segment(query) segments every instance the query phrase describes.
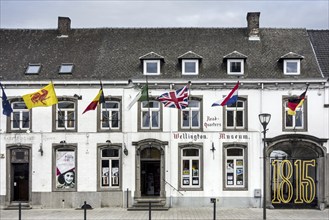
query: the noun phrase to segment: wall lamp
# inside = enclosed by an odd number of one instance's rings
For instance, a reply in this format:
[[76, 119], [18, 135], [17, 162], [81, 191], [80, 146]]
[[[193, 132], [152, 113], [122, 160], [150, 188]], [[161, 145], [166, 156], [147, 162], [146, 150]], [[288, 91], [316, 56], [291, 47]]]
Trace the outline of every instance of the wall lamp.
[[106, 140], [106, 143], [111, 144], [111, 141], [110, 140]]
[[78, 100], [82, 100], [82, 95], [80, 95], [74, 94], [74, 97], [78, 99]]
[[43, 156], [43, 151], [44, 153], [43, 149], [42, 144], [41, 142], [40, 145], [38, 152], [40, 152], [41, 156]]
[[128, 149], [126, 148], [126, 144], [124, 142], [124, 150], [123, 151], [126, 156], [128, 156]]
[[59, 144], [65, 145], [66, 143], [66, 141], [64, 140], [59, 142], [61, 143]]

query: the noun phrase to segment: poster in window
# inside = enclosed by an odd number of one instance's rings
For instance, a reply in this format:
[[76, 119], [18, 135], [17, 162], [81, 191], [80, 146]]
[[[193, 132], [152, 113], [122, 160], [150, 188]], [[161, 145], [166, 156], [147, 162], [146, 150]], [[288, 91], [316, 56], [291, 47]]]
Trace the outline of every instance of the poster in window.
[[227, 185], [233, 185], [234, 184], [234, 180], [233, 173], [227, 173]]
[[102, 170], [102, 186], [109, 186], [109, 168], [107, 167], [103, 167]]
[[189, 175], [190, 171], [189, 173], [189, 169], [184, 169], [183, 171], [183, 175]]
[[243, 185], [243, 168], [237, 168], [236, 172], [237, 178], [236, 182], [238, 186], [239, 185]]
[[73, 151], [56, 151], [56, 188], [60, 189], [71, 188], [75, 188], [75, 152]]
[[119, 168], [117, 167], [112, 167], [112, 186], [118, 186], [119, 184]]
[[192, 176], [199, 176], [198, 169], [193, 169], [192, 172]]
[[192, 185], [199, 185], [199, 178], [197, 177], [193, 177], [192, 181]]
[[190, 182], [189, 178], [185, 177], [183, 179], [183, 185], [189, 185], [190, 183]]
[[227, 172], [233, 173], [234, 171], [234, 165], [233, 160], [227, 160]]
[[243, 166], [243, 160], [236, 160], [236, 166]]

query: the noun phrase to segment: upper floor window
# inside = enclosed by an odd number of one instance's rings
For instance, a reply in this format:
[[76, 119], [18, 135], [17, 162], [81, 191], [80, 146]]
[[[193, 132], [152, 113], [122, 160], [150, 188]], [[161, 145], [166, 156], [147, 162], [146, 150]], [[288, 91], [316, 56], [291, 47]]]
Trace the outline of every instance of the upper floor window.
[[299, 75], [300, 73], [300, 60], [298, 59], [285, 59], [284, 62], [284, 74], [289, 75]]
[[247, 151], [245, 146], [233, 145], [226, 145], [228, 146], [224, 146], [224, 159], [223, 157], [224, 165], [224, 190], [235, 189], [242, 189], [246, 190], [247, 188]]
[[227, 73], [230, 74], [234, 75], [236, 74], [240, 75], [244, 74], [244, 59], [228, 59], [227, 62]]
[[201, 111], [202, 103], [201, 99], [193, 98], [192, 97], [190, 101], [189, 99], [189, 103], [187, 108], [181, 110], [180, 113], [179, 120], [180, 118], [180, 129], [184, 130], [185, 129], [199, 129], [203, 128], [200, 126], [202, 125], [201, 118], [202, 113]]
[[68, 63], [65, 63], [61, 64], [61, 65], [59, 69], [59, 73], [62, 74], [71, 74], [73, 71], [74, 64]]
[[26, 69], [25, 74], [29, 75], [30, 74], [39, 74], [39, 73], [41, 69], [41, 64], [29, 64], [27, 68]]
[[100, 147], [99, 150], [99, 183], [98, 185], [100, 190], [109, 189], [119, 189], [121, 185], [121, 180], [120, 182], [121, 174], [121, 147], [113, 146], [108, 146], [104, 147]]
[[76, 131], [77, 129], [77, 117], [76, 119], [77, 111], [77, 103], [75, 99], [65, 98], [61, 98], [55, 106], [53, 107], [55, 111], [54, 124], [55, 125], [54, 130], [57, 131], [63, 130], [68, 131]]
[[247, 128], [247, 123], [246, 125], [247, 119], [247, 99], [240, 97], [239, 97], [237, 102], [233, 104], [225, 106], [224, 113], [224, 118], [225, 124], [224, 122], [225, 127], [223, 127], [227, 130], [237, 130], [241, 129], [242, 130], [246, 130]]
[[12, 102], [11, 103], [13, 111], [11, 115], [10, 116], [10, 122], [8, 125], [8, 131], [25, 131], [31, 128], [31, 111], [29, 111], [24, 102], [24, 101], [17, 100]]
[[297, 130], [306, 131], [307, 129], [307, 110], [307, 100], [305, 99], [302, 105], [299, 106], [295, 111], [295, 115], [293, 115], [289, 114], [288, 101], [287, 97], [283, 99], [284, 104], [283, 115], [283, 130], [286, 131], [293, 130]]
[[141, 130], [149, 129], [150, 130], [160, 130], [161, 128], [161, 103], [157, 101], [149, 100], [151, 101], [144, 101], [140, 102], [140, 116], [141, 126]]
[[199, 60], [195, 59], [183, 59], [182, 62], [182, 74], [185, 75], [198, 75], [199, 71]]
[[179, 159], [180, 157], [179, 165], [180, 163], [179, 170], [179, 181], [180, 179], [179, 185], [180, 189], [184, 189], [184, 190], [188, 189], [192, 190], [194, 189], [201, 190], [202, 188], [202, 181], [203, 177], [202, 166], [203, 163], [202, 158], [202, 148], [201, 146], [193, 145], [189, 145], [187, 146], [180, 146], [179, 149]]
[[98, 126], [100, 131], [107, 131], [105, 130], [114, 131], [120, 131], [121, 129], [121, 100], [116, 98], [111, 98], [110, 100], [106, 100], [105, 103], [102, 103], [99, 109], [99, 126]]
[[143, 62], [144, 66], [143, 64], [144, 75], [160, 75], [160, 60], [144, 60]]
[[77, 172], [76, 160], [77, 162], [76, 153], [76, 147], [70, 146], [56, 146], [58, 147], [54, 147], [54, 164], [53, 171], [55, 178], [54, 180], [55, 182], [54, 186], [56, 191], [76, 191], [77, 185], [76, 183], [77, 179], [76, 170]]

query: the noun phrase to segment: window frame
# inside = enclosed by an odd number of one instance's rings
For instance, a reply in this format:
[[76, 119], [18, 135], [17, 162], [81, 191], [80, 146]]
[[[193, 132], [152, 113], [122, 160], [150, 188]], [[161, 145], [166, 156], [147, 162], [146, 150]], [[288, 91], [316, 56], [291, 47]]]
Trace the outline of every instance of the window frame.
[[[75, 192], [77, 191], [78, 179], [78, 169], [77, 160], [78, 162], [77, 155], [78, 157], [77, 149], [77, 145], [75, 144], [69, 144], [63, 143], [65, 144], [59, 144], [53, 145], [52, 167], [52, 191], [57, 192]], [[57, 151], [74, 151], [74, 170], [75, 174], [74, 179], [74, 184], [75, 184], [74, 188], [58, 188], [57, 185], [57, 173], [56, 173], [58, 168], [57, 167]]]
[[[227, 59], [227, 74], [230, 75], [244, 75], [244, 59]], [[239, 72], [232, 72], [231, 69], [231, 63], [240, 63], [241, 67], [240, 65], [241, 71]]]
[[[179, 144], [178, 147], [178, 189], [181, 191], [203, 191], [204, 172], [203, 165], [204, 167], [203, 156], [203, 143], [196, 143], [188, 144], [184, 143], [186, 144]], [[193, 161], [193, 159], [195, 160], [199, 160], [199, 171], [198, 169], [199, 185], [197, 186], [193, 186], [193, 181], [191, 185], [189, 180], [189, 186], [184, 186], [182, 181], [183, 179], [182, 167], [184, 158], [186, 158], [185, 160]], [[198, 156], [183, 156], [183, 150], [187, 150], [185, 149], [196, 149], [200, 152]], [[189, 173], [189, 178], [193, 178], [193, 171], [191, 176]], [[190, 170], [192, 169], [191, 167]]]
[[[182, 75], [198, 75], [199, 73], [199, 60], [197, 59], [182, 59]], [[186, 68], [185, 64], [187, 63], [194, 63], [195, 65], [195, 71], [193, 72], [186, 72]]]
[[153, 108], [150, 108], [151, 113], [152, 116], [154, 114], [151, 112], [155, 112], [158, 111], [159, 113], [159, 123], [158, 121], [159, 126], [157, 127], [153, 127], [151, 122], [152, 120], [149, 121], [150, 126], [148, 127], [143, 127], [143, 112], [147, 112], [142, 110], [144, 110], [144, 109], [148, 111], [148, 108], [142, 108], [143, 102], [148, 102], [146, 101], [139, 101], [138, 104], [138, 131], [142, 132], [145, 131], [151, 132], [156, 131], [154, 132], [162, 131], [163, 125], [163, 108], [161, 102], [158, 101], [152, 97], [151, 99], [149, 96], [149, 102], [157, 102], [159, 106], [160, 107], [156, 108], [158, 110], [151, 110]]
[[[53, 120], [52, 118], [53, 126], [53, 132], [64, 132], [62, 131], [69, 132], [75, 132], [79, 129], [77, 128], [78, 126], [78, 103], [76, 98], [65, 97], [61, 97], [59, 98], [58, 99], [58, 103], [54, 105], [53, 106], [52, 111], [53, 109]], [[74, 109], [71, 111], [74, 112], [74, 126], [72, 129], [71, 127], [67, 128], [65, 125], [67, 125], [67, 122], [70, 120], [64, 120], [64, 124], [65, 122], [64, 128], [59, 127], [58, 124], [58, 105], [62, 102], [72, 102], [74, 105]]]
[[[38, 75], [41, 71], [42, 65], [38, 63], [31, 63], [26, 67], [25, 74], [26, 75]], [[30, 67], [33, 68], [38, 67], [37, 71], [33, 71], [29, 72]]]
[[[122, 187], [122, 145], [120, 144], [98, 144], [97, 155], [97, 191], [121, 191]], [[118, 180], [120, 185], [116, 186], [111, 186], [111, 184], [108, 185], [110, 186], [102, 186], [102, 168], [102, 159], [111, 161], [114, 160], [119, 160], [119, 170], [118, 168], [119, 176]], [[107, 149], [111, 149], [118, 150], [119, 156], [117, 157], [102, 157], [102, 151]], [[109, 161], [109, 169], [111, 165]], [[113, 181], [109, 181], [110, 184]], [[109, 159], [111, 158], [116, 158], [114, 159]], [[111, 170], [108, 171], [111, 172]]]
[[[198, 107], [187, 107], [178, 111], [178, 125], [179, 131], [203, 131], [203, 98], [201, 97], [190, 97], [189, 99], [189, 103], [190, 101], [199, 102], [199, 115], [198, 113], [199, 119], [199, 125], [198, 127], [194, 127], [192, 126], [191, 112], [196, 111], [196, 108]], [[183, 127], [183, 116], [184, 112], [186, 112], [189, 111], [189, 120], [189, 126]]]
[[[114, 128], [111, 126], [110, 125], [112, 121], [110, 119], [108, 120], [109, 124], [109, 127], [102, 127], [102, 123], [103, 103], [101, 103], [99, 107], [97, 109], [97, 128], [98, 132], [121, 132], [122, 130], [122, 97], [105, 97], [105, 102], [116, 102], [119, 104], [118, 113], [119, 114], [118, 119], [118, 128]], [[110, 112], [115, 111], [110, 109], [108, 109], [110, 110], [105, 109], [105, 111]]]
[[[10, 115], [10, 117], [7, 117], [7, 131], [8, 133], [13, 132], [18, 133], [25, 132], [32, 129], [32, 111], [26, 108], [27, 109], [15, 109], [14, 106], [15, 103], [23, 103], [25, 106], [25, 103], [23, 99], [21, 98], [13, 98], [15, 99], [10, 99], [10, 104], [13, 110], [13, 111]], [[22, 123], [21, 125], [22, 121], [21, 118], [23, 117], [23, 113], [21, 112], [28, 112], [29, 116], [28, 128], [23, 128]], [[19, 115], [20, 118], [19, 123], [19, 128], [13, 128], [13, 125], [14, 119], [13, 119], [15, 112], [20, 112]]]
[[302, 107], [302, 121], [303, 125], [300, 127], [295, 127], [296, 123], [296, 119], [297, 111], [295, 116], [289, 116], [293, 119], [291, 127], [287, 127], [287, 114], [288, 109], [287, 104], [289, 96], [283, 96], [282, 101], [282, 131], [307, 131], [308, 129], [308, 125], [307, 121], [308, 117], [307, 106], [307, 100], [305, 97]]
[[[248, 101], [247, 97], [243, 96], [238, 96], [238, 99], [235, 105], [240, 102], [243, 102], [243, 108], [241, 107], [229, 107], [226, 105], [223, 110], [223, 120], [224, 124], [223, 129], [225, 131], [247, 131], [248, 129]], [[242, 115], [243, 117], [242, 123], [243, 121], [243, 126], [236, 126], [236, 120], [234, 120], [235, 116], [236, 118], [237, 111], [241, 111], [242, 109], [243, 113]], [[233, 111], [233, 124], [234, 122], [233, 126], [229, 126], [227, 125], [228, 121], [227, 110]]]
[[[283, 71], [285, 75], [300, 75], [300, 59], [284, 59], [283, 62]], [[296, 62], [297, 64], [297, 68], [296, 72], [287, 72], [288, 68], [287, 69], [287, 64], [290, 62]]]
[[[151, 60], [143, 60], [143, 74], [146, 75], [160, 75], [161, 73], [161, 61], [157, 59], [151, 59], [153, 60], [149, 59]], [[151, 63], [156, 63], [157, 65], [157, 72], [155, 73], [149, 72], [148, 73], [147, 68], [148, 70], [147, 65]]]
[[[222, 166], [223, 174], [223, 191], [248, 191], [248, 150], [247, 143], [223, 143], [223, 158], [222, 162], [223, 162]], [[234, 168], [235, 170], [236, 160], [243, 160], [243, 170], [244, 170], [243, 174], [243, 178], [244, 184], [241, 186], [235, 184], [231, 186], [227, 185], [227, 160], [232, 160], [233, 158], [234, 162]], [[243, 153], [243, 156], [227, 156], [227, 150], [229, 149], [242, 149]], [[233, 180], [236, 184], [236, 173], [234, 170], [234, 178]]]

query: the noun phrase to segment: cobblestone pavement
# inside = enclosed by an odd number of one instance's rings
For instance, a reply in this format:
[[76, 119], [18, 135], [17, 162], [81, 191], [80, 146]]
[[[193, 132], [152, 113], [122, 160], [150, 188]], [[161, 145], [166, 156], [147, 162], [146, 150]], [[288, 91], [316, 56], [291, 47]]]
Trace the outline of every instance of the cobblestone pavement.
[[[22, 210], [21, 216], [21, 220], [84, 220], [84, 210], [66, 209], [31, 209], [29, 210]], [[206, 219], [213, 220], [213, 208], [207, 207], [203, 208], [171, 208], [167, 211], [151, 211], [151, 219], [158, 219], [156, 220], [165, 219], [179, 219], [183, 220], [188, 219]], [[97, 208], [99, 209], [87, 210], [87, 220], [97, 220], [101, 219], [105, 220], [109, 219], [124, 220], [149, 220], [149, 211], [128, 211], [122, 208]], [[278, 209], [273, 210], [267, 209], [267, 219], [295, 220], [310, 219], [314, 219], [329, 220], [329, 208], [323, 211], [312, 209], [300, 209], [296, 210]], [[262, 219], [263, 215], [263, 210], [259, 208], [227, 209], [221, 208], [217, 208], [216, 219], [223, 219], [227, 220], [234, 219]], [[0, 220], [15, 220], [19, 219], [18, 210], [0, 210]]]

